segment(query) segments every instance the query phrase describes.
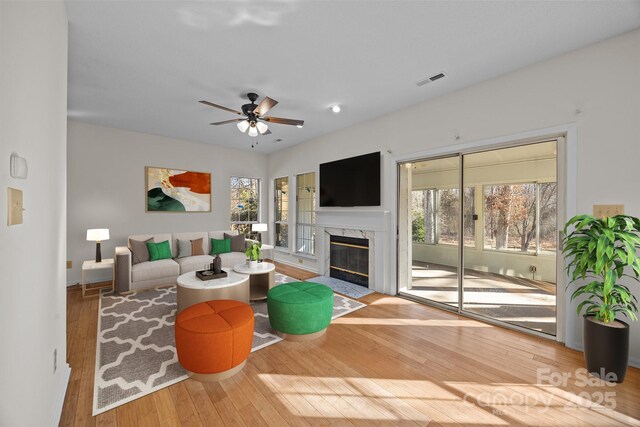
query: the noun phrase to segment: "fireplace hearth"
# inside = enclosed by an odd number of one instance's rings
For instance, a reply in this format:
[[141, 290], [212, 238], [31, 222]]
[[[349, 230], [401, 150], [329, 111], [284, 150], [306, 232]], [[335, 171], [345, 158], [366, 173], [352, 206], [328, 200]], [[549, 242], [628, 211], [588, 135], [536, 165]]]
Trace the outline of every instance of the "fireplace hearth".
[[367, 239], [335, 235], [331, 235], [330, 240], [330, 277], [332, 277], [350, 282], [365, 287], [369, 288], [369, 240]]

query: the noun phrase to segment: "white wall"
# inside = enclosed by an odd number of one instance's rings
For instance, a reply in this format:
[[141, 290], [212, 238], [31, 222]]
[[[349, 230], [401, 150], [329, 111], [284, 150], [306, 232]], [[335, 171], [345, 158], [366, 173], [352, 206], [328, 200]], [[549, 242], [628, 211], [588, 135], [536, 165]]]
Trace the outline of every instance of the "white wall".
[[[109, 228], [111, 239], [102, 243], [103, 258], [113, 258], [115, 246], [126, 245], [127, 236], [133, 234], [221, 230], [230, 229], [230, 176], [261, 178], [261, 202], [262, 218], [266, 218], [266, 211], [268, 192], [263, 182], [267, 175], [267, 163], [265, 155], [249, 151], [243, 151], [212, 145], [172, 139], [159, 136], [69, 121], [68, 156], [68, 259], [73, 261], [73, 269], [68, 270], [67, 283], [78, 283], [81, 279], [81, 265], [84, 260], [93, 259], [95, 255], [95, 243], [86, 241], [86, 230], [90, 228]], [[212, 211], [208, 213], [184, 213], [146, 212], [145, 166], [156, 166], [212, 173]], [[90, 282], [102, 281], [106, 277], [95, 274], [87, 278]]]
[[[449, 146], [573, 123], [577, 129], [577, 211], [590, 213], [594, 203], [623, 203], [628, 214], [640, 216], [640, 199], [637, 195], [638, 171], [637, 164], [640, 150], [640, 30], [633, 32], [548, 60], [459, 91], [269, 155], [269, 177], [273, 178], [302, 170], [317, 169], [319, 163], [377, 150], [389, 150], [397, 157], [413, 153], [438, 150], [445, 152]], [[382, 208], [394, 212], [396, 207], [395, 170], [393, 162], [384, 161]], [[567, 345], [581, 348], [581, 324], [572, 306], [567, 312]], [[640, 364], [640, 324], [631, 325], [631, 356]], [[640, 296], [640, 287], [635, 286], [636, 294]], [[428, 86], [414, 90], [430, 90]], [[455, 76], [455, 70], [450, 70], [450, 76]]]
[[[66, 173], [67, 47], [67, 21], [65, 7], [62, 1], [41, 2], [0, 2], [0, 177], [2, 184], [0, 195], [0, 267], [3, 288], [0, 307], [0, 426], [36, 426], [57, 425], [70, 372], [66, 360], [66, 296], [64, 262], [66, 247]], [[6, 220], [7, 203], [6, 196], [8, 186], [24, 191], [24, 224], [8, 227]], [[12, 151], [27, 159], [29, 170], [27, 180], [10, 178], [9, 159]], [[53, 350], [57, 350], [57, 369], [54, 374]]]

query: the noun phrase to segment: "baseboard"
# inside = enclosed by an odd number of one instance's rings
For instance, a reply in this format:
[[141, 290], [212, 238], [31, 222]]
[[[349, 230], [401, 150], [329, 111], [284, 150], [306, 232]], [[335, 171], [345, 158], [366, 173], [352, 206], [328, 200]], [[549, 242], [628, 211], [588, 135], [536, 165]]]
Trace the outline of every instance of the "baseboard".
[[290, 261], [280, 260], [276, 259], [275, 261], [279, 263], [298, 268], [307, 271], [314, 273], [319, 274], [317, 270], [318, 269], [313, 269]]
[[63, 370], [62, 374], [63, 378], [61, 386], [62, 387], [58, 390], [58, 394], [55, 406], [54, 407], [50, 424], [52, 427], [56, 427], [59, 425], [67, 389], [71, 373], [71, 369], [68, 363], [64, 363], [58, 368]]

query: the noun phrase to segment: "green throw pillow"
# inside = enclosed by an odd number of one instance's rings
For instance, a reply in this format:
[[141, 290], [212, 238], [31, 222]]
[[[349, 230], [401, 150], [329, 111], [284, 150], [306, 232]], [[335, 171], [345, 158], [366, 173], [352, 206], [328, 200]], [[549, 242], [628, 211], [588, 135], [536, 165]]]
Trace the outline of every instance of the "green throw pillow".
[[150, 261], [154, 261], [164, 259], [172, 259], [170, 245], [168, 241], [164, 241], [159, 243], [147, 242], [146, 243], [149, 253]]
[[231, 252], [231, 239], [211, 239], [211, 253], [212, 255]]

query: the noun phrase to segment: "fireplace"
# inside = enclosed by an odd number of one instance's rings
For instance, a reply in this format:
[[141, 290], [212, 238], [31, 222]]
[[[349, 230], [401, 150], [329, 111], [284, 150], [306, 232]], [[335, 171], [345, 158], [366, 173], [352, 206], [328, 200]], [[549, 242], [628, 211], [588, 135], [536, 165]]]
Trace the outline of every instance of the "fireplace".
[[369, 288], [369, 240], [367, 239], [335, 235], [330, 235], [330, 277], [332, 277], [350, 282], [365, 287]]

